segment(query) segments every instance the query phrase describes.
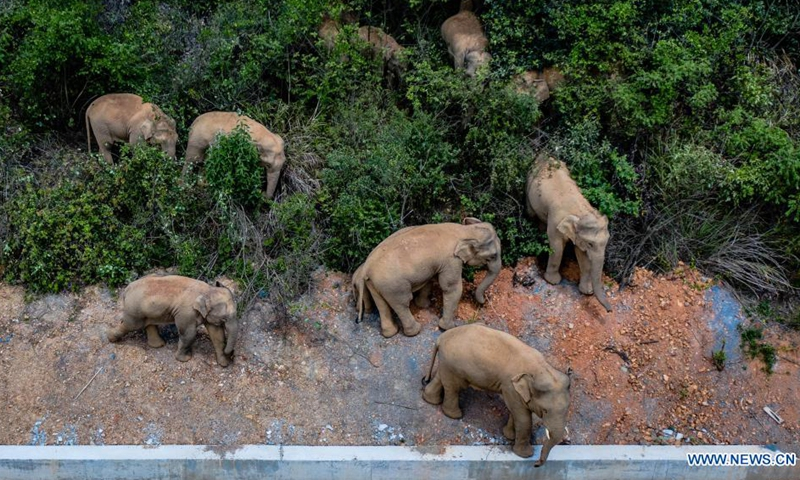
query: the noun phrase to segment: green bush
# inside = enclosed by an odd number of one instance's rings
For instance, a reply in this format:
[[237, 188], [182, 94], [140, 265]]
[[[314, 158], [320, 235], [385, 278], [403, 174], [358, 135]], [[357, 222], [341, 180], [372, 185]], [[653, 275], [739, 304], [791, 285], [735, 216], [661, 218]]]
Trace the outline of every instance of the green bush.
[[262, 199], [262, 189], [264, 173], [264, 169], [261, 165], [258, 152], [251, 139], [248, 129], [245, 125], [239, 125], [228, 135], [220, 135], [208, 149], [205, 162], [205, 175], [211, 189], [223, 196], [229, 197], [235, 202], [243, 206], [250, 208], [258, 206]]

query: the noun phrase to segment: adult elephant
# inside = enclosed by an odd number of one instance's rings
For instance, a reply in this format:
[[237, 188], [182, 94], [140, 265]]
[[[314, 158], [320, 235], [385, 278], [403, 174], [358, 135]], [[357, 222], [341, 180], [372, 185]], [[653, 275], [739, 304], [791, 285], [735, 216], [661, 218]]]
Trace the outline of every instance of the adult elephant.
[[501, 267], [501, 244], [492, 225], [468, 216], [462, 224], [450, 223], [433, 224], [410, 227], [395, 233], [383, 241], [373, 250], [354, 276], [354, 286], [357, 296], [358, 320], [371, 299], [379, 310], [381, 321], [381, 333], [388, 338], [399, 332], [392, 319], [392, 309], [397, 313], [405, 335], [414, 336], [422, 329], [411, 313], [409, 305], [416, 291], [416, 304], [423, 308], [428, 306], [432, 279], [436, 277], [443, 292], [443, 313], [437, 325], [445, 330], [455, 327], [454, 316], [463, 289], [461, 276], [463, 264], [474, 266], [487, 266], [489, 272], [476, 289], [474, 296], [479, 305], [485, 303], [485, 292], [499, 274]]
[[273, 197], [276, 190], [282, 168], [285, 162], [284, 141], [280, 136], [269, 131], [266, 127], [249, 117], [232, 112], [213, 111], [198, 116], [192, 124], [190, 129], [185, 158], [184, 176], [190, 164], [205, 160], [205, 152], [219, 134], [228, 134], [241, 124], [245, 125], [258, 152], [261, 164], [267, 172], [267, 182], [265, 197], [269, 199]]
[[526, 188], [528, 213], [532, 216], [536, 216], [547, 224], [547, 235], [552, 252], [549, 258], [544, 278], [551, 284], [557, 284], [562, 280], [559, 270], [565, 245], [569, 241], [573, 242], [580, 270], [579, 290], [583, 293], [589, 295], [593, 294], [604, 308], [610, 312], [611, 308], [605, 294], [602, 282], [602, 274], [606, 247], [609, 239], [608, 222], [607, 217], [599, 213], [584, 197], [564, 163], [546, 154], [540, 154], [527, 180]]
[[136, 144], [143, 142], [158, 145], [172, 158], [176, 159], [176, 144], [178, 138], [175, 121], [169, 117], [155, 104], [143, 102], [142, 97], [133, 94], [120, 93], [104, 95], [98, 98], [89, 105], [85, 114], [87, 137], [87, 151], [91, 151], [92, 131], [98, 144], [99, 150], [109, 164], [113, 161], [110, 146], [117, 142]]

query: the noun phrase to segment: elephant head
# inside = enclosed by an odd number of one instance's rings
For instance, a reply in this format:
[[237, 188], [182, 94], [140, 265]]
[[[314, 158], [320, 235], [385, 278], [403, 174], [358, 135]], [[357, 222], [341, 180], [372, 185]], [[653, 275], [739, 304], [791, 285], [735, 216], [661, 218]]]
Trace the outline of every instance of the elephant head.
[[230, 355], [233, 351], [238, 332], [238, 322], [236, 314], [236, 303], [232, 292], [226, 287], [217, 281], [214, 287], [211, 287], [207, 293], [199, 295], [195, 300], [193, 307], [207, 323], [220, 327], [224, 327], [227, 339], [224, 351], [225, 355]]
[[167, 116], [157, 107], [153, 106], [152, 118], [148, 118], [141, 124], [140, 128], [143, 138], [147, 143], [160, 146], [165, 153], [175, 160], [176, 156], [176, 146], [178, 138], [175, 121]]
[[267, 175], [267, 188], [265, 194], [267, 198], [273, 198], [277, 187], [281, 172], [286, 160], [284, 149], [284, 141], [280, 136], [270, 133], [262, 138], [255, 139], [257, 149], [262, 166], [266, 169]]
[[568, 433], [566, 426], [566, 418], [569, 407], [570, 376], [551, 368], [537, 375], [526, 373], [519, 374], [513, 377], [512, 384], [514, 389], [529, 409], [543, 421], [547, 438], [543, 446], [539, 460], [535, 463], [536, 467], [541, 466], [546, 460], [552, 447], [560, 443]]
[[604, 291], [602, 281], [602, 273], [606, 247], [609, 239], [608, 220], [606, 216], [590, 213], [580, 217], [573, 215], [566, 216], [557, 226], [558, 231], [571, 240], [576, 247], [587, 255], [590, 266], [590, 276], [593, 293], [599, 302], [610, 312], [611, 308]]
[[462, 222], [466, 233], [457, 243], [454, 254], [463, 262], [471, 266], [487, 266], [488, 272], [486, 276], [476, 289], [474, 296], [477, 302], [482, 305], [485, 301], [484, 292], [493, 282], [499, 274], [502, 266], [500, 241], [492, 225], [471, 217], [467, 217]]
[[491, 55], [487, 52], [483, 50], [473, 50], [466, 53], [465, 58], [465, 66], [466, 74], [471, 77], [475, 75], [479, 69], [484, 65], [488, 65], [491, 59]]

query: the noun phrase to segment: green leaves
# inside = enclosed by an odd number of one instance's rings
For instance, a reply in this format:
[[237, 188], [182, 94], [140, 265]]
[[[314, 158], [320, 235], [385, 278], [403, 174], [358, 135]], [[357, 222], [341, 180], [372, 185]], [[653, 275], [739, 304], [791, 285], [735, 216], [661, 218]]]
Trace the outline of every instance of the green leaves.
[[205, 175], [210, 187], [219, 194], [230, 198], [237, 203], [248, 208], [254, 208], [260, 205], [262, 198], [261, 192], [263, 183], [264, 169], [260, 164], [259, 154], [251, 139], [248, 128], [242, 123], [234, 129], [229, 135], [220, 135], [208, 149], [205, 165]]

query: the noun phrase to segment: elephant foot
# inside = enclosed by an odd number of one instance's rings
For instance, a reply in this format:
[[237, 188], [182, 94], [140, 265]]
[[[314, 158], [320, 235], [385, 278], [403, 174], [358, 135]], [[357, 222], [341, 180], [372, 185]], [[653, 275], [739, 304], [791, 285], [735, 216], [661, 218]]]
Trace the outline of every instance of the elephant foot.
[[544, 275], [545, 280], [549, 283], [555, 285], [559, 284], [561, 282], [562, 278], [560, 274], [561, 273], [556, 272], [550, 273], [552, 272], [546, 272]]
[[447, 330], [455, 327], [455, 322], [451, 319], [440, 318], [438, 322], [438, 325], [441, 330]]
[[420, 332], [422, 328], [420, 323], [415, 321], [407, 327], [404, 326], [403, 331], [404, 335], [410, 337], [415, 336], [420, 333]]
[[423, 395], [422, 396], [425, 401], [430, 404], [434, 405], [438, 405], [442, 403], [442, 395], [440, 390], [438, 394], [430, 390], [426, 387], [423, 391]]
[[517, 455], [524, 458], [530, 458], [533, 454], [533, 447], [530, 443], [524, 444], [519, 443], [515, 443], [513, 447], [513, 452]]
[[420, 308], [426, 308], [430, 307], [431, 303], [430, 299], [428, 297], [418, 296], [414, 299], [414, 301], [416, 306]]
[[227, 357], [223, 355], [224, 356], [217, 356], [217, 363], [222, 367], [227, 367], [231, 362]]
[[115, 329], [108, 329], [106, 333], [107, 338], [109, 342], [114, 343], [120, 340], [121, 337]]
[[459, 408], [451, 409], [443, 408], [442, 410], [444, 414], [450, 418], [455, 419], [460, 419], [463, 417], [463, 413], [461, 409]]
[[399, 331], [398, 327], [392, 323], [391, 327], [382, 327], [381, 332], [382, 336], [386, 338], [390, 338], [397, 334]]
[[158, 337], [159, 338], [151, 339], [149, 337], [147, 342], [148, 344], [151, 348], [160, 348], [166, 345], [162, 338]]
[[191, 352], [178, 352], [175, 357], [178, 361], [185, 362], [189, 361], [192, 357], [192, 356]]
[[503, 433], [504, 437], [508, 440], [514, 440], [515, 438], [515, 429], [509, 425], [506, 425], [503, 429]]
[[593, 293], [593, 287], [590, 281], [585, 284], [582, 281], [579, 285], [579, 291], [583, 294], [588, 295], [592, 295]]

